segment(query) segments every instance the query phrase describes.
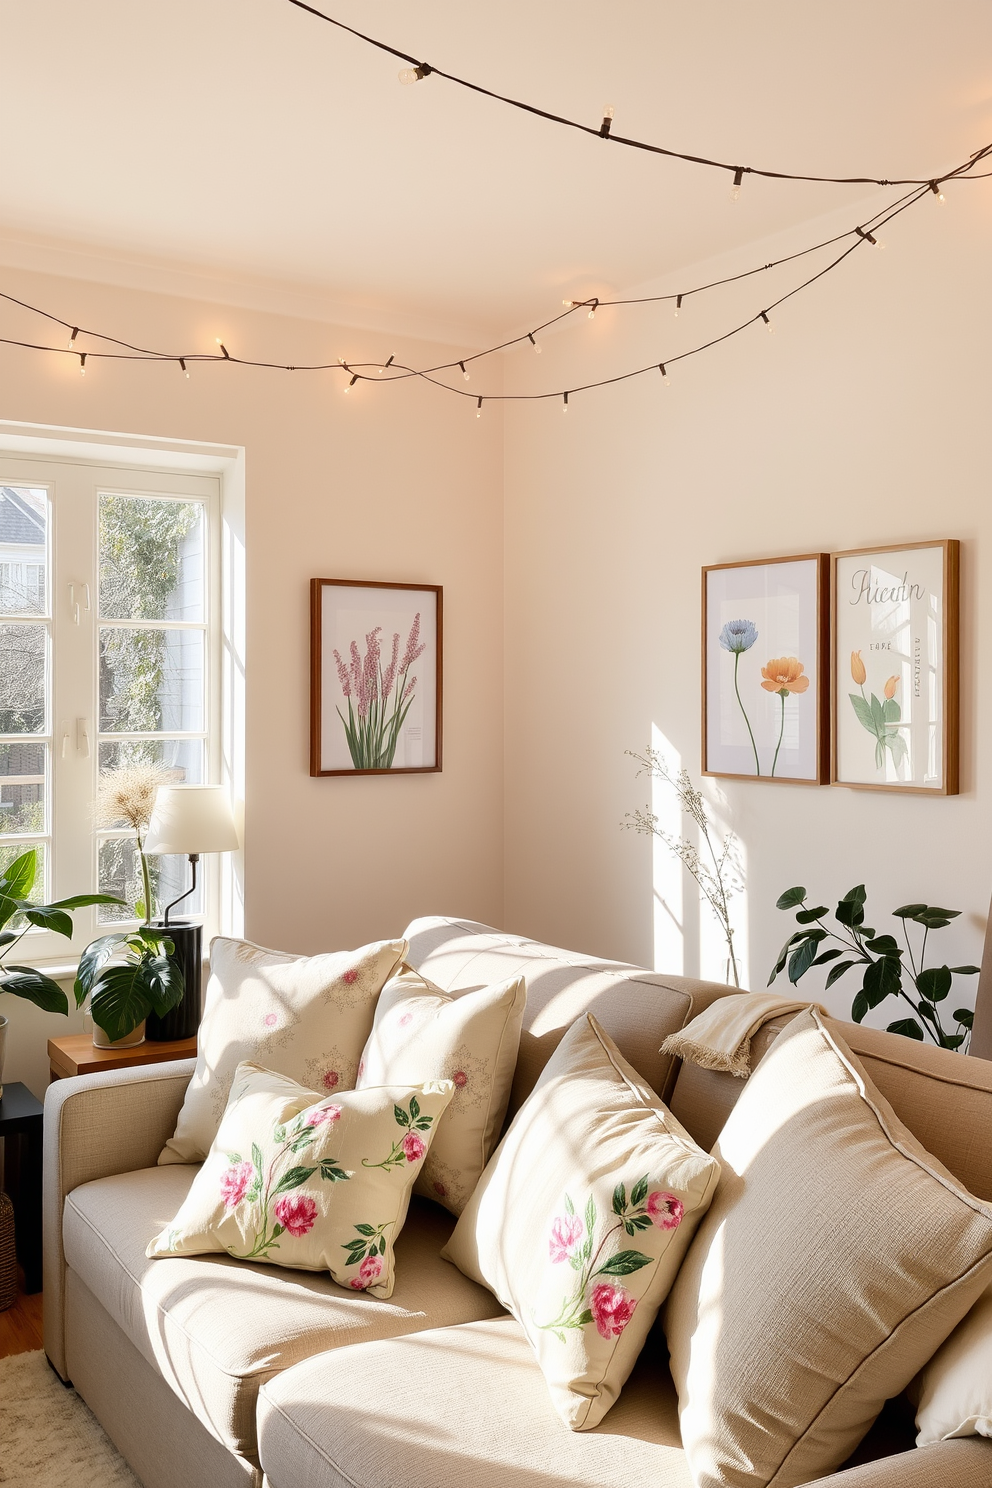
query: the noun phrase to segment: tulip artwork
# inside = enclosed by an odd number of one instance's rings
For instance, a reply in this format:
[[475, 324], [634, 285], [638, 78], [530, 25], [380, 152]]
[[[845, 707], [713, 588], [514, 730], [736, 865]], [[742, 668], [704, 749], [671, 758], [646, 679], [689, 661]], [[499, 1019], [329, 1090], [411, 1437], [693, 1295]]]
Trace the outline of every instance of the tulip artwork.
[[817, 554], [807, 557], [715, 566], [703, 570], [704, 692], [704, 773], [754, 779], [822, 783], [827, 773], [826, 709], [827, 656], [826, 651], [829, 559]]
[[898, 729], [902, 714], [895, 696], [900, 679], [898, 675], [891, 675], [885, 682], [881, 701], [873, 692], [868, 698], [865, 693], [865, 685], [868, 679], [866, 666], [859, 651], [852, 651], [851, 656], [851, 676], [860, 693], [848, 694], [859, 722], [875, 740], [875, 763], [877, 769], [884, 770], [885, 751], [888, 750], [896, 767], [907, 757], [908, 749], [905, 737]]

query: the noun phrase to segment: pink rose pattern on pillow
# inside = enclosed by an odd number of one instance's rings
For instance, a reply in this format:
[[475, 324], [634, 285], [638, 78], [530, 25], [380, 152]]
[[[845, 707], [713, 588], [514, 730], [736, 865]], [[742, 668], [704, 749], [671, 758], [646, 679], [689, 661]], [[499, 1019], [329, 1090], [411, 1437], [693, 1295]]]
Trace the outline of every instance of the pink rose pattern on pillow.
[[394, 1141], [389, 1154], [380, 1162], [372, 1162], [366, 1158], [362, 1158], [362, 1165], [368, 1168], [381, 1168], [387, 1172], [392, 1166], [422, 1161], [427, 1151], [427, 1144], [417, 1133], [429, 1131], [435, 1118], [423, 1114], [417, 1098], [412, 1095], [407, 1109], [394, 1104], [394, 1118], [404, 1134]]
[[578, 1215], [569, 1194], [564, 1194], [564, 1214], [553, 1219], [548, 1240], [549, 1259], [553, 1265], [568, 1264], [578, 1277], [575, 1286], [568, 1292], [554, 1320], [536, 1324], [565, 1342], [565, 1331], [593, 1325], [606, 1341], [620, 1336], [630, 1321], [638, 1301], [617, 1279], [631, 1275], [656, 1259], [635, 1248], [612, 1249], [612, 1243], [622, 1232], [631, 1237], [652, 1226], [667, 1232], [678, 1228], [685, 1208], [678, 1196], [662, 1188], [652, 1190], [647, 1175], [633, 1183], [628, 1199], [626, 1184], [620, 1181], [614, 1189], [612, 1204], [613, 1222], [596, 1244], [597, 1212], [592, 1194], [588, 1199], [583, 1218]]

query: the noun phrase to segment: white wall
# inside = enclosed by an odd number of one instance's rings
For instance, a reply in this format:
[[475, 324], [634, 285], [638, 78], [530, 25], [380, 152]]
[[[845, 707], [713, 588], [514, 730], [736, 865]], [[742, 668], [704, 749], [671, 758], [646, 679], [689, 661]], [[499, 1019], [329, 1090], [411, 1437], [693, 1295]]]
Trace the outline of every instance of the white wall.
[[[498, 408], [477, 421], [470, 400], [449, 398], [413, 381], [389, 388], [357, 387], [345, 398], [341, 380], [221, 367], [194, 367], [188, 382], [175, 367], [89, 362], [84, 379], [74, 361], [0, 347], [0, 418], [226, 444], [245, 447], [247, 578], [247, 700], [246, 935], [264, 944], [308, 953], [398, 934], [416, 914], [441, 910], [499, 922], [502, 917], [502, 429]], [[312, 576], [435, 582], [444, 586], [445, 652], [444, 769], [437, 775], [311, 779], [308, 773], [308, 584]], [[438, 345], [182, 299], [6, 270], [3, 289], [78, 324], [89, 324], [145, 345], [213, 350], [216, 335], [237, 353], [284, 361], [396, 358], [419, 366], [444, 357]], [[45, 1039], [67, 1026], [7, 997], [2, 1008], [12, 1025], [5, 1079], [25, 1079], [39, 1094], [46, 1078]], [[2, 333], [64, 346], [66, 335], [5, 307]]]
[[[962, 539], [962, 794], [948, 800], [837, 789], [708, 780], [703, 789], [740, 836], [747, 862], [747, 898], [736, 902], [738, 933], [747, 946], [749, 986], [761, 987], [793, 921], [773, 907], [780, 891], [799, 882], [828, 905], [857, 882], [866, 882], [873, 926], [901, 902], [925, 900], [965, 911], [932, 945], [953, 964], [979, 960], [992, 879], [988, 821], [992, 771], [992, 712], [985, 680], [991, 661], [988, 547], [992, 536], [987, 429], [992, 382], [988, 272], [992, 200], [986, 183], [949, 187], [946, 206], [928, 200], [884, 230], [885, 252], [868, 248], [776, 314], [773, 337], [759, 328], [672, 369], [667, 389], [658, 374], [594, 393], [572, 395], [568, 415], [555, 402], [508, 404], [506, 448], [506, 923], [509, 928], [586, 950], [649, 964], [656, 958], [651, 843], [619, 830], [624, 813], [651, 800], [623, 751], [644, 748], [658, 730], [698, 780], [700, 749], [700, 567], [721, 561], [946, 537]], [[671, 306], [606, 310], [545, 341], [543, 354], [516, 353], [508, 364], [507, 392], [570, 385], [667, 358], [752, 315], [817, 267], [809, 261], [687, 303], [676, 321]], [[680, 932], [670, 926], [657, 955], [665, 969], [722, 974], [711, 923], [679, 876], [686, 906]], [[860, 219], [852, 212], [657, 286], [674, 292], [796, 249]], [[833, 990], [826, 999], [849, 1015], [851, 994]]]

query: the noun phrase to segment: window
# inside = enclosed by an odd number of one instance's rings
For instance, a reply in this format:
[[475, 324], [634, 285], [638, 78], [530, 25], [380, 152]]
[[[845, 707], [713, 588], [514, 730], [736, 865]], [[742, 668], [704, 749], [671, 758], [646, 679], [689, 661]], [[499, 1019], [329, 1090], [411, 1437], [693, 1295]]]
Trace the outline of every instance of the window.
[[[0, 455], [0, 863], [8, 862], [29, 846], [37, 846], [41, 868], [35, 894], [51, 899], [98, 889], [135, 903], [141, 896], [136, 843], [123, 824], [94, 827], [93, 808], [99, 771], [153, 763], [171, 770], [177, 782], [197, 783], [219, 778], [218, 555], [219, 494], [217, 479], [46, 460], [25, 461]], [[158, 912], [187, 887], [185, 858], [152, 859]], [[129, 911], [104, 906], [75, 914], [77, 952], [107, 924], [128, 922]], [[24, 959], [63, 959], [71, 952], [66, 940], [34, 930], [24, 942]], [[209, 870], [195, 900], [185, 901], [183, 912], [214, 919], [215, 886]]]

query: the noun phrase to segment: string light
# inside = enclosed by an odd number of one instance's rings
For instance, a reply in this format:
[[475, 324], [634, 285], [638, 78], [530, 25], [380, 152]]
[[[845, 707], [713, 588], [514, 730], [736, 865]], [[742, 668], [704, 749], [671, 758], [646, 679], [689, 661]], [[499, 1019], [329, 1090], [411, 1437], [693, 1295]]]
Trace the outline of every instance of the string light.
[[[537, 335], [583, 306], [593, 311], [602, 303], [612, 306], [636, 306], [675, 299], [677, 309], [682, 298], [753, 277], [836, 245], [844, 245], [826, 265], [770, 303], [765, 310], [678, 355], [674, 360], [695, 356], [743, 332], [759, 318], [773, 332], [768, 313], [832, 272], [859, 247], [866, 233], [871, 233], [879, 249], [885, 246], [876, 236], [880, 229], [932, 193], [930, 180], [899, 197], [863, 223], [780, 258], [716, 280], [696, 285], [679, 295], [666, 294], [601, 301], [596, 297], [586, 300], [563, 300], [563, 309], [540, 325], [472, 355], [473, 361], [528, 341], [540, 352]], [[133, 343], [92, 328], [80, 328], [40, 307], [0, 290], [0, 300], [40, 317], [76, 337], [81, 334], [105, 347], [84, 353], [36, 341], [0, 335], [0, 345], [58, 355], [76, 355], [82, 372], [88, 355], [104, 360], [178, 363], [187, 376], [190, 361], [214, 361], [275, 371], [323, 372], [341, 367], [351, 375], [346, 392], [360, 379], [384, 370], [382, 362], [363, 363], [358, 373], [340, 356], [336, 363], [307, 363], [300, 366], [231, 355], [218, 336], [218, 354], [188, 353], [182, 355]], [[438, 375], [462, 364], [460, 360], [424, 367], [413, 367], [397, 363], [393, 354], [384, 366], [394, 368], [393, 380], [416, 377], [449, 394], [472, 397]], [[667, 364], [654, 362], [570, 388], [571, 392], [600, 388], [657, 371], [667, 378]], [[972, 166], [992, 154], [992, 144], [974, 153], [965, 163], [935, 180], [938, 185], [949, 180], [990, 179], [992, 172], [969, 176]], [[497, 401], [532, 401], [565, 396], [559, 389], [542, 392], [493, 394]]]
[[666, 366], [663, 362], [658, 364], [658, 369], [661, 374], [663, 382], [666, 386], [670, 384], [670, 379], [668, 375]]
[[774, 334], [775, 328], [771, 321], [767, 312], [763, 310], [760, 313], [760, 317], [764, 323], [769, 334]]
[[72, 352], [74, 345], [79, 333], [78, 326], [72, 329], [68, 342], [68, 350]]
[[935, 196], [938, 202], [942, 204], [945, 202], [945, 197], [937, 180], [930, 180], [929, 185], [930, 189]]
[[604, 110], [602, 122], [599, 132], [601, 138], [605, 139], [609, 138], [615, 111], [612, 105], [608, 105]]
[[466, 368], [464, 361], [459, 361], [458, 363], [465, 381], [470, 381], [470, 375]]
[[385, 364], [379, 367], [378, 371], [380, 375], [392, 365], [396, 355], [391, 354]]
[[401, 84], [406, 85], [414, 84], [430, 75], [435, 70], [426, 63], [419, 63], [411, 67], [403, 69], [399, 72], [398, 77]]
[[421, 62], [394, 46], [368, 35], [320, 10], [307, 0], [286, 0], [293, 6], [370, 46], [407, 64], [399, 74], [401, 84], [413, 83], [433, 74], [453, 84], [522, 112], [594, 137], [607, 137], [627, 147], [708, 168], [735, 172], [735, 190], [739, 188], [739, 177], [745, 172], [771, 179], [836, 184], [859, 184], [885, 186], [930, 186], [929, 178], [887, 178], [865, 175], [850, 177], [835, 177], [777, 171], [750, 166], [740, 167], [728, 161], [720, 161], [697, 154], [676, 151], [638, 139], [613, 135], [605, 128], [608, 118], [612, 120], [613, 108], [608, 109], [599, 127], [566, 117], [524, 101], [514, 99], [465, 78]]
[[676, 303], [674, 313], [675, 318], [679, 317], [683, 299], [683, 294], [679, 293], [676, 297]]
[[600, 302], [598, 298], [594, 298], [590, 305], [588, 313], [588, 319], [593, 320], [595, 317]]
[[477, 408], [476, 417], [481, 419], [482, 413], [483, 401], [483, 397], [479, 396], [477, 402]]
[[563, 394], [563, 412], [567, 413], [569, 406], [569, 394], [567, 390]]
[[733, 183], [730, 195], [733, 202], [739, 201], [741, 193], [741, 187], [743, 176], [743, 167], [735, 168]]
[[80, 376], [85, 376], [87, 353], [79, 353], [79, 366]]

